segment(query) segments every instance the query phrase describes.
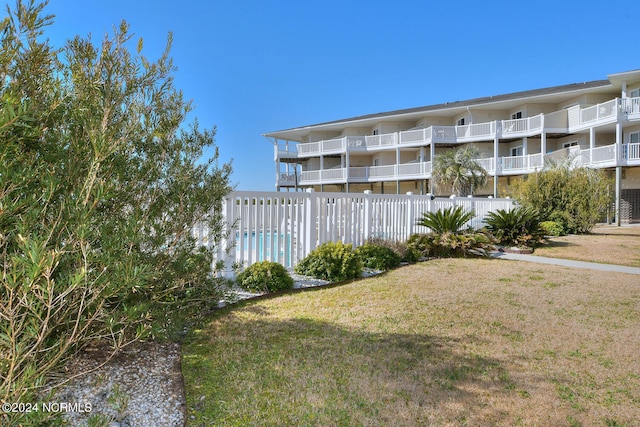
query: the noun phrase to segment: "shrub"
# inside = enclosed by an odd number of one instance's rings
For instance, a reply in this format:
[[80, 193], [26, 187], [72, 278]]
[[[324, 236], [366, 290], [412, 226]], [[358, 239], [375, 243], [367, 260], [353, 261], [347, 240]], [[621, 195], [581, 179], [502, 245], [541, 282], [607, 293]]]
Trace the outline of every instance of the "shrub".
[[[198, 316], [215, 300], [221, 284], [211, 273], [212, 250], [197, 246], [191, 231], [196, 223], [205, 222], [213, 242], [223, 229], [218, 209], [229, 190], [230, 165], [219, 164], [213, 129], [203, 131], [185, 122], [191, 108], [173, 82], [173, 67], [168, 48], [157, 61], [143, 56], [141, 43], [137, 51], [130, 51], [132, 35], [124, 22], [97, 47], [89, 38], [76, 37], [60, 49], [49, 46], [45, 31], [52, 18], [41, 13], [47, 2], [17, 2], [16, 10], [2, 21], [0, 67], [3, 76], [0, 86], [0, 354], [0, 402], [31, 402], [51, 371], [63, 365], [72, 354], [97, 339], [108, 340], [114, 351], [150, 330], [163, 333], [176, 327], [179, 320]], [[29, 418], [48, 414], [0, 413], [1, 425], [49, 425]]]
[[530, 175], [516, 184], [514, 195], [524, 205], [538, 210], [544, 220], [560, 221], [565, 232], [574, 233], [585, 233], [590, 231], [597, 222], [605, 216], [607, 208], [611, 205], [612, 195], [610, 190], [613, 186], [603, 170], [583, 168], [573, 168], [566, 162], [559, 165], [552, 165], [542, 171]]
[[294, 282], [285, 267], [278, 263], [269, 261], [262, 261], [253, 264], [237, 275], [236, 280], [237, 284], [244, 289], [250, 292], [261, 292], [268, 293], [293, 288]]
[[491, 232], [496, 238], [498, 243], [509, 246], [530, 247], [534, 247], [542, 241], [545, 232], [540, 227], [540, 215], [536, 210], [526, 207], [518, 207], [509, 211], [500, 209], [489, 213], [485, 220], [487, 230]]
[[334, 282], [361, 277], [363, 268], [362, 261], [352, 248], [352, 244], [344, 244], [341, 242], [327, 242], [314, 250], [306, 257], [298, 263], [295, 268], [296, 273]]
[[456, 233], [467, 223], [474, 217], [473, 211], [469, 211], [465, 212], [463, 206], [456, 206], [432, 212], [426, 212], [422, 214], [422, 218], [418, 220], [417, 224], [429, 228], [433, 233], [440, 234], [448, 232]]
[[556, 221], [544, 221], [540, 223], [540, 226], [546, 236], [561, 236], [566, 234], [563, 226], [562, 222]]
[[420, 234], [415, 234], [410, 237], [408, 241], [409, 247], [420, 253], [422, 257], [429, 258], [458, 257], [475, 256], [487, 256], [489, 251], [494, 248], [494, 242], [491, 237], [481, 232], [453, 233], [449, 231], [441, 234], [436, 233]]
[[369, 244], [386, 247], [394, 251], [400, 258], [401, 262], [414, 263], [418, 261], [421, 257], [421, 254], [414, 249], [409, 247], [408, 242], [404, 241], [387, 240], [382, 238], [372, 238], [367, 241], [368, 245]]
[[398, 267], [401, 262], [400, 256], [389, 247], [367, 243], [364, 245], [359, 247], [355, 250], [356, 254], [360, 257], [363, 263], [364, 267], [386, 271]]
[[407, 245], [409, 249], [416, 253], [418, 253], [421, 258], [426, 258], [433, 257], [433, 245], [434, 235], [433, 233], [425, 234], [418, 234], [418, 233], [410, 236], [407, 241]]

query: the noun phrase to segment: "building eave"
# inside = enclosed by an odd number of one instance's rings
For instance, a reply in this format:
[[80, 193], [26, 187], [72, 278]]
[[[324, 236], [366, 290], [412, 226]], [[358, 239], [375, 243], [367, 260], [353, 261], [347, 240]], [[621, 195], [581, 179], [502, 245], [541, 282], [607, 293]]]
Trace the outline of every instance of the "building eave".
[[345, 127], [372, 126], [381, 120], [416, 120], [424, 116], [450, 116], [461, 113], [470, 108], [476, 108], [491, 107], [495, 108], [496, 104], [504, 104], [504, 108], [508, 108], [510, 104], [516, 103], [521, 104], [531, 102], [548, 102], [554, 98], [576, 96], [587, 92], [592, 93], [596, 90], [609, 91], [615, 88], [611, 80], [600, 80], [588, 82], [577, 83], [545, 88], [477, 98], [406, 109], [396, 110], [359, 116], [266, 133], [262, 135], [268, 138], [283, 139], [293, 141], [299, 141], [301, 137], [312, 131], [338, 131]]

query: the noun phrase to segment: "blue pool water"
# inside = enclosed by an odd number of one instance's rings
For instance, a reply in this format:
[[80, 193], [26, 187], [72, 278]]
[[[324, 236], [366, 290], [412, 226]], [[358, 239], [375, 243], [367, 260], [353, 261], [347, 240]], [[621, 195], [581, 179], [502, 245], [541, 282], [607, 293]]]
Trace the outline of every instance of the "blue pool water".
[[[257, 234], [254, 232], [251, 233], [251, 238], [249, 238], [248, 233], [244, 231], [243, 236], [243, 249], [245, 253], [256, 250], [256, 240], [258, 238], [256, 258], [260, 261], [271, 258], [271, 253], [272, 247], [279, 251], [279, 256], [282, 258], [291, 251], [291, 235], [287, 233], [286, 239], [284, 233], [265, 233], [261, 232]], [[236, 252], [240, 252], [240, 235], [237, 231], [236, 236]]]

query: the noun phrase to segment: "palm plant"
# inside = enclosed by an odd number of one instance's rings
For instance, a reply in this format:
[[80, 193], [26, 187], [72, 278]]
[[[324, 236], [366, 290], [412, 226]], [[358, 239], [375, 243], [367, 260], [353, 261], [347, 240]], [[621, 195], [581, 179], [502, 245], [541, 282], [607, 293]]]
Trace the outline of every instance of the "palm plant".
[[485, 220], [487, 230], [493, 234], [499, 243], [506, 245], [513, 245], [523, 247], [534, 247], [543, 240], [544, 232], [540, 225], [541, 221], [541, 216], [537, 210], [527, 207], [518, 207], [510, 211], [499, 209], [488, 214]]
[[472, 194], [473, 190], [477, 188], [482, 187], [487, 184], [487, 171], [476, 160], [481, 156], [479, 151], [476, 147], [467, 146], [454, 150], [450, 150], [435, 157], [433, 167], [433, 174], [435, 183], [438, 187], [449, 188], [452, 194], [459, 196], [466, 196]]
[[430, 233], [412, 235], [408, 241], [408, 247], [417, 252], [426, 258], [432, 257], [487, 256], [488, 252], [493, 249], [494, 238], [482, 232], [476, 232], [469, 227], [463, 230], [465, 226], [474, 216], [474, 211], [465, 211], [462, 206], [456, 206], [434, 212], [427, 212], [422, 214], [422, 218], [418, 220], [417, 224], [430, 228]]
[[449, 232], [452, 233], [456, 233], [475, 216], [474, 211], [466, 211], [465, 213], [463, 206], [456, 206], [432, 212], [426, 212], [422, 214], [422, 218], [418, 220], [417, 224], [427, 227], [434, 233], [441, 234]]

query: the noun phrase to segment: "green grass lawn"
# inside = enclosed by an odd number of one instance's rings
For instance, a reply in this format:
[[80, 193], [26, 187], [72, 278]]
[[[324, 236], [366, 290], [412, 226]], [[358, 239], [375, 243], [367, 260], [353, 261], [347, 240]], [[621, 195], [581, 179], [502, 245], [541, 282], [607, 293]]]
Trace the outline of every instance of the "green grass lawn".
[[572, 235], [552, 238], [542, 246], [535, 250], [534, 255], [571, 259], [583, 261], [632, 266], [633, 267], [640, 267], [640, 224], [626, 227], [606, 226], [599, 226], [594, 228], [590, 234], [584, 235]]
[[336, 426], [369, 425], [537, 425], [632, 426], [640, 417], [640, 329], [640, 287], [636, 276], [496, 260], [451, 259], [431, 261], [396, 270], [384, 275], [338, 286], [296, 292], [267, 299], [245, 302], [216, 312], [204, 327], [192, 333], [182, 348], [189, 426], [303, 425]]

